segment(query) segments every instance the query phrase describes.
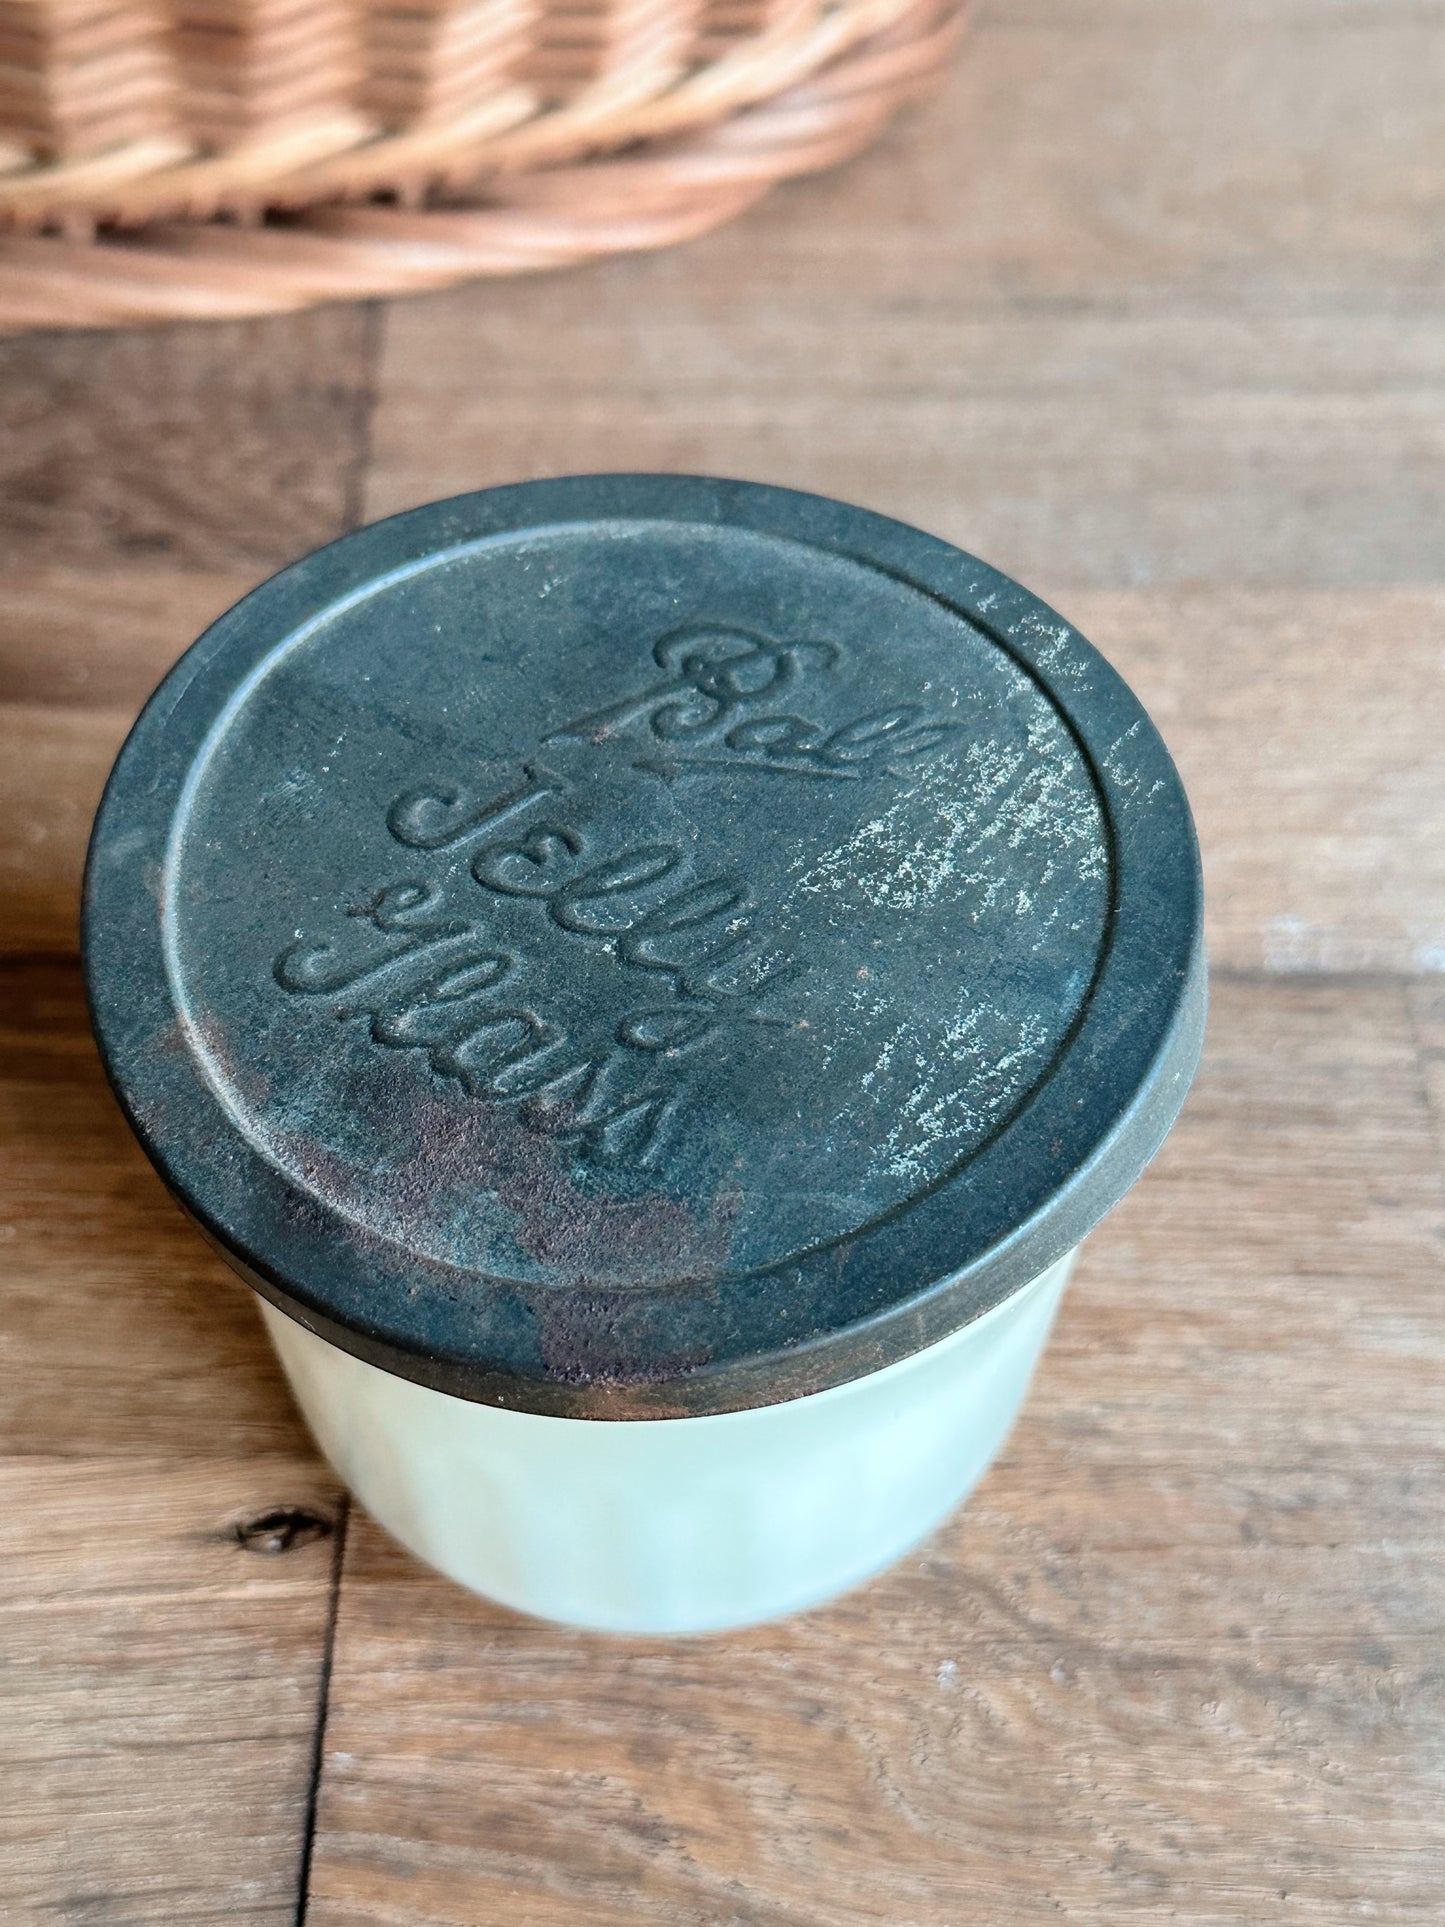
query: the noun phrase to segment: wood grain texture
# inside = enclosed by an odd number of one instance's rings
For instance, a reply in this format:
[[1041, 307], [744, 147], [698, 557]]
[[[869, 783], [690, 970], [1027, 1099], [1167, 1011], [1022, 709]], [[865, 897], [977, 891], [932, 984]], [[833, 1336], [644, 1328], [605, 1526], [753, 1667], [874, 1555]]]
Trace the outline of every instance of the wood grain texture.
[[80, 881], [91, 821], [112, 761], [143, 702], [172, 663], [211, 621], [255, 584], [256, 575], [192, 573], [152, 567], [5, 571], [0, 578], [0, 954], [75, 953]]
[[92, 820], [111, 766], [134, 718], [133, 711], [0, 703], [0, 952], [11, 954], [55, 953], [74, 956], [78, 948], [81, 877]]
[[[0, 1756], [0, 1914], [31, 1927], [249, 1920], [326, 1927], [1249, 1927], [1438, 1927], [1445, 1893], [1442, 1476], [1445, 1471], [1445, 866], [1442, 675], [1443, 0], [996, 0], [947, 94], [845, 175], [788, 190], [740, 226], [677, 253], [391, 307], [374, 369], [371, 322], [354, 310], [268, 324], [0, 345], [0, 956]], [[585, 466], [721, 469], [846, 495], [948, 534], [1021, 575], [1078, 622], [1140, 691], [1181, 765], [1202, 830], [1216, 983], [1206, 1067], [1178, 1131], [1144, 1182], [1091, 1241], [1023, 1424], [969, 1510], [898, 1570], [830, 1610], [743, 1637], [672, 1644], [596, 1640], [521, 1621], [429, 1576], [363, 1521], [348, 1533], [308, 1896], [302, 1874], [337, 1539], [267, 1558], [239, 1548], [234, 1526], [286, 1503], [334, 1518], [338, 1493], [310, 1450], [246, 1297], [172, 1206], [118, 1117], [89, 1044], [74, 957], [76, 891], [91, 809], [121, 734], [164, 667], [237, 593], [346, 522], [458, 489]]]
[[19, 568], [165, 562], [183, 568], [264, 572], [337, 535], [354, 517], [355, 480], [364, 451], [369, 360], [367, 311], [343, 308], [267, 321], [90, 335], [34, 336], [0, 342], [0, 564]]
[[1438, 1297], [1442, 1184], [1402, 985], [1224, 982], [1197, 1095], [1156, 1168], [1089, 1246], [1025, 1420], [973, 1504], [913, 1559], [832, 1609], [755, 1633], [687, 1643], [622, 1643], [544, 1628], [457, 1595], [363, 1525], [353, 1534], [339, 1617], [309, 1918], [314, 1927], [727, 1923], [837, 1927], [1134, 1920], [1197, 1926], [1436, 1921], [1445, 1880], [1445, 1814], [1438, 1800], [1445, 1704], [1438, 1664], [1445, 1328]]
[[1089, 591], [1059, 595], [1063, 608], [1129, 681], [1160, 728], [1180, 767], [1198, 826], [1205, 863], [1208, 944], [1215, 964], [1241, 970], [1433, 973], [1445, 970], [1445, 742], [1437, 726], [1445, 711], [1445, 594], [1438, 590], [1234, 593], [1206, 590], [1107, 594]]
[[[90, 1043], [76, 966], [0, 966], [0, 1352], [6, 1364], [0, 1441], [0, 1917], [21, 1927], [59, 1922], [127, 1927], [233, 1919], [279, 1926], [294, 1919], [329, 1619], [339, 1491], [304, 1436], [247, 1295], [172, 1205], [119, 1116]], [[239, 1544], [238, 1530], [285, 1507], [317, 1525], [274, 1556]]]
[[[1194, 805], [1206, 858], [1209, 944], [1216, 962], [1242, 968], [1425, 971], [1445, 963], [1445, 750], [1437, 720], [1445, 710], [1445, 591], [1423, 589], [1330, 594], [1178, 589], [1115, 593], [1076, 590], [1057, 599], [1138, 690], [1174, 751]], [[7, 683], [45, 700], [0, 704], [0, 884], [7, 907], [0, 953], [73, 952], [80, 879], [90, 822], [110, 765], [132, 719], [132, 707], [91, 707], [125, 695], [133, 705], [197, 627], [240, 591], [243, 579], [202, 577], [181, 596], [112, 576], [88, 580], [87, 601], [71, 616], [53, 615], [55, 578], [27, 582], [0, 631], [0, 699]], [[133, 643], [138, 598], [154, 597], [155, 619], [142, 648]], [[1365, 638], [1379, 637], [1390, 652], [1388, 675]]]
[[210, 623], [255, 585], [262, 573], [213, 574], [139, 565], [121, 568], [30, 570], [6, 569], [0, 581], [0, 702], [115, 710], [132, 716], [178, 657]]
[[305, 1835], [306, 1802], [331, 1592], [333, 1543], [325, 1536], [271, 1557], [238, 1544], [238, 1530], [282, 1499], [325, 1523], [336, 1515], [336, 1489], [311, 1458], [117, 1460], [26, 1456], [0, 1464], [0, 1715], [5, 1733], [0, 1790], [0, 1914], [18, 1927], [57, 1922], [127, 1927], [238, 1919], [253, 1927], [291, 1927]]
[[1445, 15], [1409, 0], [1355, 7], [1050, 2], [985, 8], [949, 92], [893, 133], [861, 169], [799, 187], [736, 227], [668, 255], [396, 304], [387, 313], [366, 504], [372, 516], [482, 484], [592, 467], [732, 473], [836, 494], [920, 523], [1042, 588], [1194, 581], [1329, 585], [1439, 577], [1445, 368], [1438, 351], [1445, 259], [1438, 245], [1445, 174]]
[[77, 965], [0, 966], [0, 1240], [5, 1282], [0, 1301], [7, 1389], [0, 1410], [0, 1456], [157, 1459], [225, 1456], [241, 1465], [254, 1455], [304, 1455], [309, 1448], [248, 1292], [205, 1244], [164, 1190], [126, 1125], [106, 1083], [89, 1032]]

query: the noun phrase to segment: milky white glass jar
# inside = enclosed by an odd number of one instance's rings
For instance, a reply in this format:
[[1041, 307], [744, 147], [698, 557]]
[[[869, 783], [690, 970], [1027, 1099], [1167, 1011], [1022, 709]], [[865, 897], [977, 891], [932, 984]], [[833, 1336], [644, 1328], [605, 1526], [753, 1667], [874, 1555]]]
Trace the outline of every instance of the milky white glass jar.
[[606, 476], [532, 484], [428, 506], [334, 543], [268, 582], [208, 631], [164, 681], [118, 758], [93, 834], [84, 903], [85, 964], [96, 1034], [117, 1094], [154, 1164], [215, 1246], [251, 1285], [315, 1437], [365, 1507], [420, 1558], [508, 1607], [614, 1633], [701, 1632], [768, 1619], [828, 1599], [888, 1564], [940, 1522], [988, 1467], [1021, 1404], [1080, 1240], [1130, 1187], [1173, 1123], [1198, 1059], [1205, 1001], [1197, 846], [1177, 772], [1137, 700], [1074, 629], [1005, 576], [920, 532], [815, 496], [698, 478]]
[[537, 1616], [619, 1633], [707, 1632], [785, 1615], [843, 1592], [896, 1560], [952, 1512], [988, 1468], [1017, 1415], [1072, 1268], [1072, 1253], [971, 1325], [888, 1368], [795, 1400], [730, 1413], [639, 1423], [576, 1420], [515, 1411], [458, 1399], [394, 1376], [339, 1350], [263, 1301], [262, 1313], [295, 1395], [325, 1455], [372, 1516], [420, 1558], [475, 1591]]

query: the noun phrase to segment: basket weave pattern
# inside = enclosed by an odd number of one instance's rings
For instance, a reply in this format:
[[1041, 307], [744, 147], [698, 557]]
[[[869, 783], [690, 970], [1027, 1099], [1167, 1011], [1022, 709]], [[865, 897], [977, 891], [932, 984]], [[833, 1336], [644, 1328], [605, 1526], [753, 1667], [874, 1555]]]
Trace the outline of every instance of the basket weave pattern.
[[781, 179], [832, 165], [860, 149], [945, 63], [958, 23], [958, 0], [0, 0], [0, 330], [284, 310], [313, 302], [435, 287], [474, 276], [540, 270], [601, 253], [666, 245], [731, 218]]

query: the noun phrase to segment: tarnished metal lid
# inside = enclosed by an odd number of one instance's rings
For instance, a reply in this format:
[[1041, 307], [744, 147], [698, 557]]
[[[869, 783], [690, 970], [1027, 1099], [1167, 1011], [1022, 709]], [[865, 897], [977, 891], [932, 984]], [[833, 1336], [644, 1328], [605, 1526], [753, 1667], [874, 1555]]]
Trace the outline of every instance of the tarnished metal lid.
[[120, 755], [94, 830], [84, 912], [95, 1029], [122, 1104], [168, 1184], [257, 1289], [342, 1347], [397, 1373], [475, 1400], [577, 1416], [642, 1417], [764, 1404], [844, 1381], [912, 1352], [993, 1306], [1070, 1247], [1129, 1187], [1171, 1124], [1197, 1060], [1204, 1002], [1197, 847], [1177, 773], [1137, 700], [1071, 627], [1004, 576], [916, 530], [819, 497], [698, 478], [615, 476], [529, 484], [439, 503], [360, 531], [273, 578], [214, 625], [165, 679]]

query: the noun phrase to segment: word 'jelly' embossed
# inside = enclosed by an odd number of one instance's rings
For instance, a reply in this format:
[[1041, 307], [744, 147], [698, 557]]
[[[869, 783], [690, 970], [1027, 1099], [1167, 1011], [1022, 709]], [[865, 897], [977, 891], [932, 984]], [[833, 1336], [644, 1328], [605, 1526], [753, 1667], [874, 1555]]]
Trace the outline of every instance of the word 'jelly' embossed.
[[[485, 922], [447, 916], [441, 886], [413, 876], [386, 884], [346, 913], [369, 924], [383, 941], [348, 962], [338, 960], [334, 943], [297, 939], [275, 960], [274, 977], [284, 991], [333, 998], [338, 1019], [367, 1019], [372, 1040], [388, 1049], [422, 1050], [433, 1072], [481, 1099], [517, 1104], [520, 1122], [594, 1159], [648, 1166], [688, 1090], [687, 1058], [740, 1025], [780, 1026], [792, 1020], [760, 1005], [799, 974], [795, 961], [765, 953], [756, 928], [756, 906], [745, 880], [733, 873], [688, 878], [689, 852], [677, 841], [646, 840], [608, 851], [566, 814], [574, 781], [547, 762], [533, 758], [513, 785], [481, 798], [460, 787], [421, 787], [396, 797], [386, 815], [393, 839], [416, 853], [456, 852], [475, 841], [467, 863], [472, 881], [500, 898], [537, 900], [557, 929], [604, 942], [625, 966], [660, 979], [671, 1001], [641, 1001], [624, 1012], [604, 1039], [578, 1037], [525, 1002], [526, 959], [499, 946]], [[756, 707], [839, 660], [835, 644], [778, 642], [747, 632], [694, 625], [662, 636], [651, 654], [664, 679], [562, 725], [545, 743], [625, 744], [634, 732], [665, 746], [694, 746], [662, 763], [650, 756], [631, 758], [633, 768], [673, 779], [689, 765], [857, 779], [925, 756], [952, 726], [927, 719], [917, 704], [898, 705], [830, 725]], [[629, 1052], [653, 1061], [640, 1078]]]

